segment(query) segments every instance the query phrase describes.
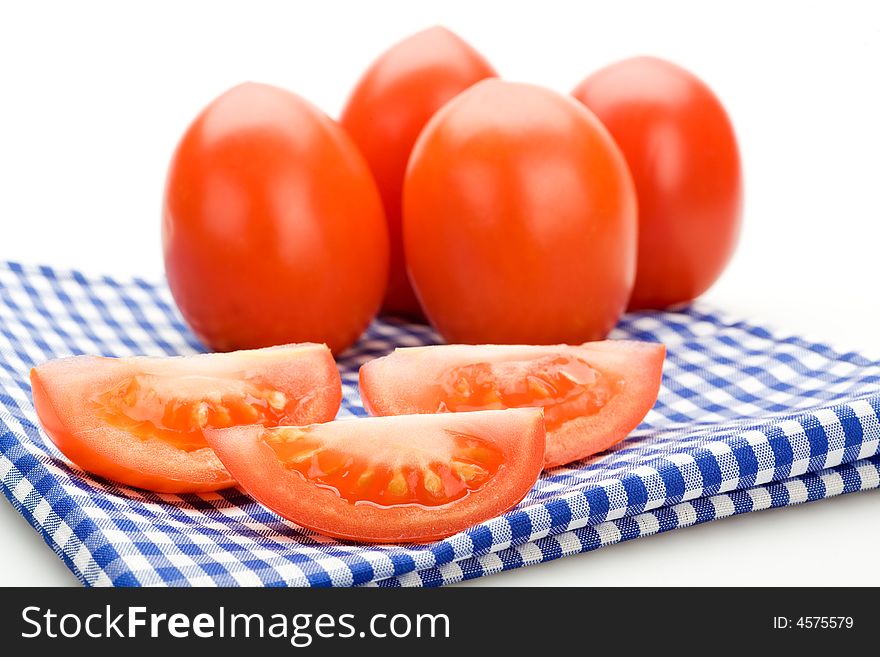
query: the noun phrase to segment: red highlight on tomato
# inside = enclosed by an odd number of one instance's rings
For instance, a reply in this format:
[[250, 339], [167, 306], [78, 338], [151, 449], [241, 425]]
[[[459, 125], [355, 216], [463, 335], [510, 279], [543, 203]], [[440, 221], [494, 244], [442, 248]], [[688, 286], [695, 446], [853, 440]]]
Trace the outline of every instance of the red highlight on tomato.
[[529, 407], [543, 408], [547, 434], [544, 465], [548, 468], [585, 458], [610, 447], [627, 437], [638, 425], [656, 402], [661, 382], [665, 348], [662, 344], [626, 341], [602, 341], [573, 346], [450, 345], [396, 349], [392, 354], [366, 363], [360, 370], [360, 389], [365, 406], [372, 415], [418, 414]]
[[211, 491], [235, 485], [235, 481], [207, 444], [201, 431], [206, 428], [222, 428], [251, 423], [264, 427], [329, 421], [336, 415], [341, 401], [341, 381], [331, 354], [325, 345], [301, 344], [259, 350], [169, 358], [77, 356], [50, 361], [34, 368], [31, 373], [33, 398], [38, 417], [49, 438], [76, 465], [94, 474], [134, 487], [169, 493]]
[[545, 433], [540, 408], [515, 410], [352, 419], [301, 427], [268, 428], [253, 426], [204, 431], [208, 442], [245, 491], [261, 504], [303, 527], [340, 539], [380, 543], [425, 542], [444, 538], [507, 511], [521, 501], [537, 480], [542, 467]]

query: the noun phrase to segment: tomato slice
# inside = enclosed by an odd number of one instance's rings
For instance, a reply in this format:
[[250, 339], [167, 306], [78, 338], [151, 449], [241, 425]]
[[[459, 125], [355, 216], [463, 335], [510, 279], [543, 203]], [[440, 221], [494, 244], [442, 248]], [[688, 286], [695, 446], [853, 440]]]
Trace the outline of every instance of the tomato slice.
[[209, 443], [246, 492], [263, 505], [295, 523], [325, 535], [348, 540], [385, 543], [424, 542], [443, 538], [509, 510], [525, 496], [541, 472], [545, 435], [540, 408], [451, 414], [361, 418], [300, 427], [276, 427], [244, 426], [204, 432]]
[[169, 358], [77, 356], [50, 361], [31, 369], [32, 396], [40, 422], [49, 437], [70, 460], [91, 473], [135, 487], [166, 493], [210, 491], [235, 485], [235, 481], [205, 441], [201, 430], [249, 423], [270, 426], [328, 421], [336, 415], [341, 401], [341, 381], [331, 354], [325, 345], [304, 343], [256, 350]]
[[599, 341], [570, 346], [449, 345], [398, 349], [388, 356], [371, 361], [360, 368], [360, 391], [366, 408], [373, 415], [450, 412], [523, 407], [544, 407], [547, 434], [545, 467], [550, 468], [583, 458], [604, 450], [622, 440], [640, 423], [657, 399], [666, 349], [662, 344], [630, 341]]

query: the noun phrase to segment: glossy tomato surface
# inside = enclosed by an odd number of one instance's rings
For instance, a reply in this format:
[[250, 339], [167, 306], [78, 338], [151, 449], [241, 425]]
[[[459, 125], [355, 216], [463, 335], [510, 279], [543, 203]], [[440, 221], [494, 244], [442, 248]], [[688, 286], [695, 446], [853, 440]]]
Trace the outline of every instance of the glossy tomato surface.
[[480, 343], [577, 343], [604, 337], [617, 321], [628, 301], [635, 272], [636, 226], [635, 192], [623, 156], [601, 123], [575, 100], [537, 86], [485, 79], [453, 99], [433, 117], [420, 136], [409, 164], [404, 189], [404, 244], [412, 281], [429, 320], [449, 342]]
[[573, 95], [591, 109], [607, 127], [626, 157], [635, 182], [639, 208], [639, 236], [637, 276], [629, 308], [662, 308], [696, 298], [715, 282], [732, 256], [740, 231], [742, 202], [742, 180], [739, 150], [731, 122], [718, 98], [700, 79], [684, 69], [661, 59], [642, 57], [618, 62], [591, 75], [574, 90]]
[[163, 237], [168, 283], [181, 312], [198, 337], [211, 348], [222, 351], [304, 341], [325, 342], [337, 353], [354, 342], [376, 313], [386, 286], [388, 259], [387, 234], [379, 194], [365, 161], [344, 131], [318, 109], [292, 93], [265, 84], [238, 85], [210, 104], [187, 130], [174, 155], [168, 175], [164, 208]]
[[412, 148], [421, 130], [437, 110], [459, 93], [482, 79], [495, 76], [495, 71], [481, 55], [455, 34], [442, 27], [434, 27], [418, 33], [394, 45], [373, 62], [356, 85], [341, 116], [340, 123], [349, 133], [364, 155], [374, 175], [382, 196], [390, 237], [390, 265], [388, 287], [383, 307], [386, 312], [411, 317], [421, 317], [421, 311], [407, 275], [401, 236], [401, 200], [404, 174]]
[[388, 356], [370, 361], [360, 368], [360, 390], [366, 408], [374, 415], [451, 412], [491, 409], [543, 407], [547, 434], [545, 467], [553, 467], [584, 458], [608, 448], [627, 437], [640, 423], [656, 401], [660, 387], [665, 351], [663, 344], [628, 341], [600, 341], [574, 346], [447, 345], [398, 349]]
[[363, 542], [423, 542], [443, 538], [507, 511], [523, 498], [536, 481], [540, 472], [544, 447], [544, 428], [540, 409], [351, 419], [311, 426], [268, 429], [252, 426], [205, 432], [207, 440], [247, 493], [260, 503], [297, 524], [329, 536]]
[[50, 361], [34, 368], [31, 373], [33, 399], [41, 425], [54, 444], [76, 465], [94, 474], [135, 487], [166, 493], [178, 493], [216, 490], [236, 484], [204, 440], [202, 429], [256, 423], [263, 426], [330, 421], [337, 413], [341, 399], [340, 377], [329, 349], [325, 345], [301, 344], [257, 350], [173, 358], [114, 358], [78, 356]]

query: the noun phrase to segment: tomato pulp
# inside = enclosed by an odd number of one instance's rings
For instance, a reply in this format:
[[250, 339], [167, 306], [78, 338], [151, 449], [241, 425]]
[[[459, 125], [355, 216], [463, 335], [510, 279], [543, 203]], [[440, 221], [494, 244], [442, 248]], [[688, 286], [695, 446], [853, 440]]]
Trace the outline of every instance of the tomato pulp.
[[247, 493], [268, 508], [299, 525], [332, 537], [367, 542], [423, 542], [443, 538], [507, 511], [526, 495], [541, 471], [545, 432], [540, 408], [451, 414], [361, 418], [301, 427], [266, 428], [251, 426], [205, 431], [208, 442]]
[[722, 104], [708, 86], [691, 73], [671, 63], [651, 57], [640, 57], [615, 63], [591, 75], [573, 91], [573, 95], [593, 111], [606, 126], [624, 153], [634, 179], [639, 209], [638, 259], [635, 283], [629, 305], [630, 309], [661, 308], [695, 299], [716, 281], [732, 256], [740, 230], [742, 207], [742, 178], [739, 152], [734, 130]]
[[201, 430], [256, 423], [263, 426], [328, 421], [335, 416], [341, 401], [341, 382], [329, 349], [325, 345], [302, 344], [258, 350], [171, 358], [113, 358], [78, 356], [51, 361], [35, 367], [31, 373], [33, 400], [41, 423], [50, 439], [72, 461], [84, 470], [131, 486], [167, 493], [209, 491], [231, 486], [236, 483], [206, 443]]
[[544, 346], [454, 345], [397, 349], [388, 356], [368, 362], [360, 369], [360, 387], [365, 406], [373, 415], [450, 412], [525, 407], [543, 407], [547, 434], [545, 466], [549, 468], [584, 458], [606, 449], [625, 438], [642, 420], [655, 403], [661, 382], [665, 348], [662, 344], [625, 341], [602, 341], [573, 346], [564, 345]]
[[383, 309], [392, 314], [418, 318], [422, 313], [408, 278], [401, 236], [401, 200], [404, 174], [412, 148], [421, 130], [438, 109], [459, 93], [482, 79], [496, 76], [496, 72], [480, 54], [455, 34], [442, 27], [434, 27], [418, 33], [394, 45], [373, 62], [357, 83], [340, 118], [341, 125], [346, 129], [365, 157], [374, 175], [382, 197], [390, 237], [390, 269]]

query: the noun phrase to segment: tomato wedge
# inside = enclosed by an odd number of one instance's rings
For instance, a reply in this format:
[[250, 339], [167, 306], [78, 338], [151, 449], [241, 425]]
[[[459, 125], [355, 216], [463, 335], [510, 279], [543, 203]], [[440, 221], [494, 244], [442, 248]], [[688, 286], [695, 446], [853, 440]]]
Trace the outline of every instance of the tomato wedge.
[[227, 468], [251, 497], [280, 515], [304, 527], [332, 537], [363, 542], [394, 543], [438, 540], [507, 511], [523, 498], [536, 481], [542, 466], [545, 435], [540, 408], [451, 414], [363, 418], [299, 427], [269, 428], [250, 426], [205, 431], [205, 436]]
[[336, 416], [341, 400], [341, 381], [331, 354], [325, 345], [304, 343], [256, 350], [169, 358], [77, 356], [50, 361], [31, 369], [32, 396], [38, 417], [47, 435], [68, 458], [86, 471], [130, 486], [166, 493], [211, 491], [235, 485], [235, 481], [205, 441], [201, 429], [256, 423], [266, 426], [327, 421]]
[[365, 406], [372, 415], [451, 412], [522, 407], [544, 407], [547, 434], [545, 467], [550, 468], [584, 458], [606, 449], [625, 438], [641, 421], [657, 400], [666, 348], [662, 344], [630, 341], [597, 341], [574, 346], [449, 345], [398, 349], [388, 356], [371, 361], [360, 368], [360, 391]]

